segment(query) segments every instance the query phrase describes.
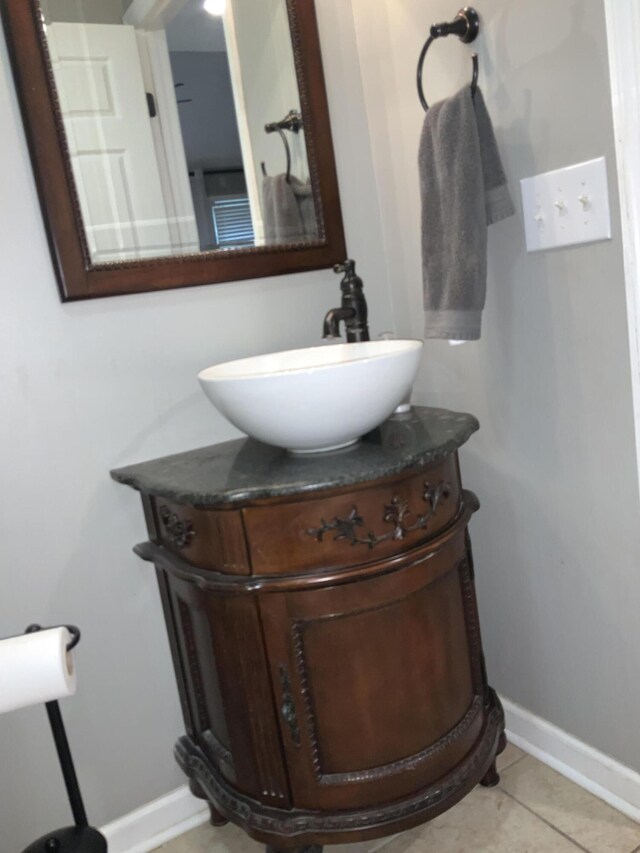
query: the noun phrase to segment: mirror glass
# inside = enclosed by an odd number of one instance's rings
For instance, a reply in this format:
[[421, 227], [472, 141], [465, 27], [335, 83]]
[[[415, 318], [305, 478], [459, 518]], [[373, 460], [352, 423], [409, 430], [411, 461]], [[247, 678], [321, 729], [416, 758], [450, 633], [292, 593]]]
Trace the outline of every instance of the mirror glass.
[[42, 18], [89, 252], [94, 265], [207, 252], [226, 252], [273, 245], [311, 243], [321, 238], [322, 227], [311, 183], [287, 5], [287, 0], [41, 0]]

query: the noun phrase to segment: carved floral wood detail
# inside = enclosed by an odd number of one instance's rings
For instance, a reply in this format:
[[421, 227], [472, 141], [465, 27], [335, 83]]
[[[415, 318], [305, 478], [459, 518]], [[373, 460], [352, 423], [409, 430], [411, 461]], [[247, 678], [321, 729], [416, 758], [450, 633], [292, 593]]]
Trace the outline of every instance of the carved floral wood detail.
[[175, 513], [170, 510], [166, 505], [161, 505], [159, 509], [160, 518], [164, 529], [169, 539], [179, 550], [183, 550], [189, 547], [195, 537], [195, 533], [192, 522], [188, 519], [182, 519]]
[[439, 505], [451, 495], [452, 487], [450, 483], [441, 482], [433, 488], [427, 481], [424, 485], [423, 499], [428, 505], [428, 512], [418, 515], [412, 524], [407, 522], [413, 515], [408, 501], [395, 495], [389, 504], [383, 507], [382, 522], [393, 524], [393, 529], [378, 535], [370, 531], [364, 537], [358, 535], [357, 528], [364, 528], [364, 520], [355, 505], [347, 518], [335, 517], [331, 523], [322, 518], [320, 527], [308, 529], [307, 534], [322, 543], [327, 533], [334, 533], [333, 541], [345, 539], [352, 545], [365, 545], [371, 549], [383, 542], [404, 540], [409, 534], [426, 528], [436, 512]]

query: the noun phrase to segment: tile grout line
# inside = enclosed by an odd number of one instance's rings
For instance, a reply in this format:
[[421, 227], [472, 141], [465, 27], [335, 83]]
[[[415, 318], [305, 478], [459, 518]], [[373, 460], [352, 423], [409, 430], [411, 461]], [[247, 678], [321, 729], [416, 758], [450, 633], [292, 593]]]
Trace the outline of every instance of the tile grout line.
[[[391, 842], [404, 833], [395, 833], [397, 834], [379, 839], [368, 849], [367, 853], [378, 853]], [[499, 772], [501, 776], [509, 769], [524, 759], [531, 756], [523, 752], [523, 754], [510, 763], [505, 767], [501, 768]], [[426, 827], [431, 822], [428, 821], [416, 828]], [[631, 851], [631, 853], [640, 853], [640, 848], [638, 850]], [[501, 783], [498, 787], [502, 790]], [[477, 790], [479, 786], [472, 790]]]
[[[524, 753], [522, 755], [504, 767], [499, 770], [499, 775], [501, 776], [518, 763], [526, 758], [531, 757], [528, 753]], [[632, 851], [632, 853], [636, 853], [636, 851]]]
[[501, 788], [501, 792], [530, 813], [550, 828], [555, 832], [563, 837], [584, 853], [593, 853], [590, 851], [564, 832], [537, 813], [531, 808], [517, 799], [517, 798], [505, 790]]
[[[502, 780], [496, 788], [500, 791], [529, 812], [567, 840], [586, 853], [592, 853], [580, 845], [556, 827], [551, 824], [532, 810], [517, 800], [502, 788]], [[384, 847], [404, 833], [400, 833], [380, 839], [366, 853], [378, 853], [384, 849]], [[508, 770], [525, 759], [531, 757], [528, 753], [524, 753], [505, 767], [501, 768], [499, 772], [501, 777]], [[629, 852], [632, 853], [640, 853], [640, 847]], [[429, 821], [421, 826], [423, 827], [427, 826]], [[478, 785], [474, 791], [480, 787]]]
[[[395, 833], [394, 835], [383, 838], [373, 842], [372, 846], [368, 849], [368, 853], [376, 853], [381, 850], [389, 843], [397, 838], [400, 833]], [[632, 851], [632, 853], [636, 853], [636, 851]]]

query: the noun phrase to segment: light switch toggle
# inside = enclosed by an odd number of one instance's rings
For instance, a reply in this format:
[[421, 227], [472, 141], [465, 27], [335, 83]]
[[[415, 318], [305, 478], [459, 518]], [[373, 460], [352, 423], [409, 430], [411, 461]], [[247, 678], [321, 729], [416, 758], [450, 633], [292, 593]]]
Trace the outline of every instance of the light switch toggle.
[[578, 197], [578, 199], [582, 206], [583, 211], [587, 211], [591, 210], [592, 206], [591, 200], [589, 196], [584, 193]]
[[566, 203], [562, 200], [555, 200], [554, 205], [557, 209], [560, 215], [563, 216], [567, 214], [568, 210]]

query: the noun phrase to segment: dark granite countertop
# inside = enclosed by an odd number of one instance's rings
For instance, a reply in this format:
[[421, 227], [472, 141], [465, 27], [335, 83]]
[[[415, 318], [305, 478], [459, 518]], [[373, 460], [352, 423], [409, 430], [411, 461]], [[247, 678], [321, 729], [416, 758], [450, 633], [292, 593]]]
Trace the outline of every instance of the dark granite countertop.
[[176, 503], [198, 507], [237, 506], [261, 499], [308, 493], [366, 482], [438, 461], [460, 447], [480, 426], [472, 415], [432, 408], [414, 407], [409, 413], [393, 416], [354, 446], [342, 450], [307, 456], [298, 456], [248, 438], [231, 441], [117, 469], [111, 472], [113, 479], [147, 494], [163, 497]]

